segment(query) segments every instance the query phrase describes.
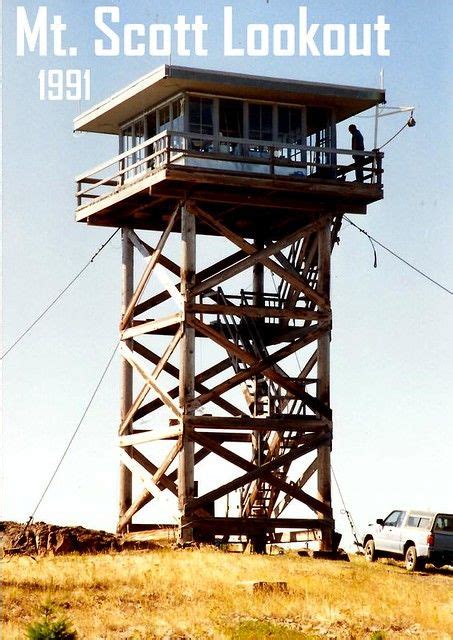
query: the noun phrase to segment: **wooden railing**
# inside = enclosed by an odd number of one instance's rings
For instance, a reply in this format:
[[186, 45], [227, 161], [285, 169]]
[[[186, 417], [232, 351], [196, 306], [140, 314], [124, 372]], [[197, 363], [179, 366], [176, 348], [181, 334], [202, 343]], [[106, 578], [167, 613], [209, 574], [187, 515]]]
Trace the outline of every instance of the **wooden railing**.
[[[359, 164], [363, 171], [363, 182], [380, 186], [382, 182], [382, 153], [377, 150], [369, 151], [353, 151], [346, 149], [318, 147], [280, 142], [268, 143], [258, 140], [228, 137], [220, 137], [175, 131], [164, 131], [86, 172], [76, 177], [77, 187], [76, 195], [78, 208], [89, 204], [94, 200], [110, 194], [150, 174], [174, 165], [191, 166], [225, 171], [250, 172], [274, 176], [284, 175], [303, 179], [338, 180], [345, 181], [347, 175], [356, 170], [356, 164], [352, 155], [364, 158]], [[337, 161], [340, 155], [342, 162]]]

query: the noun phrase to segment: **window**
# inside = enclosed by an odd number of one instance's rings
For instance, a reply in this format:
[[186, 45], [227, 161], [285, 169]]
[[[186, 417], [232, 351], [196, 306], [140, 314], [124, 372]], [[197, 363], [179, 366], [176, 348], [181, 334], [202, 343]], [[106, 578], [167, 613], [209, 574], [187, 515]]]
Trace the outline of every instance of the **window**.
[[191, 97], [189, 101], [189, 132], [198, 133], [208, 135], [213, 135], [213, 100], [211, 99]]
[[273, 137], [272, 116], [272, 106], [268, 105], [251, 103], [249, 106], [249, 138], [255, 140], [263, 140], [272, 141]]
[[159, 133], [166, 130], [170, 128], [170, 105], [166, 105], [158, 110], [158, 131]]
[[392, 527], [396, 527], [400, 526], [403, 518], [404, 512], [400, 511], [393, 511], [384, 521], [384, 526]]
[[[121, 136], [121, 152], [128, 152], [145, 141], [145, 119], [142, 117], [131, 123], [122, 129]], [[132, 177], [145, 169], [145, 163], [140, 163], [140, 161], [144, 159], [146, 154], [145, 148], [142, 148], [126, 156], [120, 165], [122, 169], [135, 165], [131, 170], [124, 173], [124, 178], [127, 179]]]
[[428, 518], [421, 517], [418, 525], [421, 529], [422, 528], [428, 529], [430, 525], [431, 520], [432, 519]]
[[453, 515], [446, 515], [442, 514], [437, 516], [435, 521], [434, 528], [435, 531], [442, 531], [453, 532]]
[[221, 99], [219, 101], [219, 132], [220, 136], [238, 138], [243, 138], [243, 103], [237, 100]]
[[[189, 102], [189, 132], [210, 136], [213, 136], [213, 99], [190, 97]], [[207, 151], [212, 150], [212, 142], [209, 140], [191, 138], [190, 145], [195, 151]]]
[[280, 106], [278, 108], [278, 141], [285, 142], [302, 144], [302, 112], [300, 108]]
[[178, 131], [183, 131], [184, 127], [183, 104], [182, 98], [178, 98], [171, 103], [172, 111], [172, 120], [171, 129]]

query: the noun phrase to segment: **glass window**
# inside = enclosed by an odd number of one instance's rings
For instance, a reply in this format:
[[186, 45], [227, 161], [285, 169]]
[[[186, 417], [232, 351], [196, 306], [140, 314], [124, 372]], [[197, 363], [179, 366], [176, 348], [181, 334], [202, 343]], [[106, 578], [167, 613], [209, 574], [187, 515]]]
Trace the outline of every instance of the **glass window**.
[[298, 108], [279, 106], [278, 109], [278, 141], [285, 142], [302, 144], [302, 111]]
[[250, 103], [249, 108], [249, 138], [255, 140], [261, 140], [272, 141], [273, 137], [272, 116], [272, 106], [268, 105]]
[[384, 522], [384, 526], [395, 527], [400, 526], [403, 516], [403, 512], [401, 511], [394, 511], [386, 518]]
[[191, 97], [189, 101], [189, 132], [211, 135], [213, 135], [213, 99]]
[[411, 516], [408, 518], [407, 525], [409, 527], [418, 527], [420, 522], [420, 517], [416, 516]]
[[431, 520], [432, 519], [428, 518], [421, 517], [418, 526], [421, 528], [425, 528], [425, 529], [429, 528]]
[[167, 105], [158, 110], [158, 119], [159, 133], [169, 128], [170, 120], [170, 105]]
[[437, 516], [435, 521], [434, 530], [439, 531], [444, 531], [453, 532], [453, 515], [442, 515]]
[[220, 136], [238, 138], [243, 138], [243, 104], [240, 100], [219, 99], [219, 132]]
[[172, 102], [171, 107], [172, 105], [172, 118], [171, 129], [177, 131], [183, 131], [184, 129], [183, 103], [183, 98], [178, 98]]

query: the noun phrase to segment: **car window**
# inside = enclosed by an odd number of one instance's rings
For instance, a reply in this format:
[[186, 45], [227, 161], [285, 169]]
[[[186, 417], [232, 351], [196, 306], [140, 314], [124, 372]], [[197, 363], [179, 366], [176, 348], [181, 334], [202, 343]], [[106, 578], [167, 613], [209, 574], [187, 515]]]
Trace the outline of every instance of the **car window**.
[[425, 529], [429, 528], [431, 520], [431, 518], [422, 517], [421, 516], [420, 521], [418, 526], [421, 528], [425, 528]]
[[437, 516], [434, 526], [434, 530], [440, 531], [444, 531], [453, 532], [453, 515], [442, 515]]
[[413, 515], [408, 517], [407, 524], [406, 526], [411, 527], [425, 528], [425, 529], [429, 528], [430, 523], [431, 519], [427, 517], [422, 517], [417, 515]]
[[404, 512], [400, 511], [393, 511], [384, 521], [384, 526], [389, 526], [395, 527], [400, 526], [401, 523], [403, 518]]

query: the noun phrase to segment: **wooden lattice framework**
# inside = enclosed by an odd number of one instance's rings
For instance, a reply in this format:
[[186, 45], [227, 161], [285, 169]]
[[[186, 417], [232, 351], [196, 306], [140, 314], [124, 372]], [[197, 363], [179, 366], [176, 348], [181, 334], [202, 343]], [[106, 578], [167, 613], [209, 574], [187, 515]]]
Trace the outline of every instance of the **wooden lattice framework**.
[[[331, 214], [301, 216], [296, 228], [274, 240], [260, 231], [251, 243], [193, 201], [178, 202], [154, 250], [131, 229], [123, 229], [124, 311], [122, 319], [123, 413], [119, 431], [122, 468], [119, 531], [126, 530], [133, 516], [165, 488], [178, 496], [181, 515], [180, 536], [183, 541], [217, 535], [245, 535], [261, 547], [278, 527], [321, 530], [324, 548], [331, 548], [333, 527], [330, 475], [332, 420], [329, 398], [329, 351], [331, 324], [330, 291], [330, 253], [342, 217]], [[240, 476], [202, 495], [194, 496], [196, 465], [210, 453], [237, 466]], [[230, 242], [235, 251], [201, 272], [196, 273], [196, 248], [205, 238], [195, 232], [199, 221]], [[253, 270], [253, 303], [223, 294], [220, 284], [246, 270]], [[225, 350], [225, 357], [205, 371], [195, 372], [196, 343], [206, 338]], [[214, 501], [242, 487], [240, 518], [214, 517], [212, 507]], [[134, 432], [133, 420], [150, 415], [164, 404], [169, 413], [166, 428]], [[140, 444], [158, 440], [172, 440], [167, 456], [158, 465], [138, 451]], [[315, 347], [297, 376], [289, 376], [279, 363], [308, 345]], [[181, 227], [181, 266], [163, 255], [164, 246], [178, 219]], [[157, 309], [158, 305], [171, 296], [178, 310], [173, 314], [147, 321], [134, 320], [138, 315]], [[168, 346], [159, 355], [142, 344], [142, 338], [161, 331], [169, 335]], [[296, 483], [286, 480], [291, 463], [314, 451], [317, 457], [305, 468]], [[281, 518], [281, 514], [294, 498], [314, 512], [312, 518]], [[147, 265], [134, 291], [132, 270], [134, 249], [147, 258]], [[250, 410], [247, 414], [224, 396], [229, 390], [242, 386]], [[141, 302], [149, 281], [157, 272], [164, 285], [162, 292]], [[278, 281], [277, 294], [270, 298], [263, 289], [266, 270]], [[241, 441], [251, 449], [246, 456], [232, 452], [227, 443]], [[167, 391], [158, 380], [163, 370], [175, 378], [175, 386]], [[309, 495], [303, 488], [313, 475], [317, 475], [317, 495]], [[217, 415], [196, 415], [210, 401], [217, 406]], [[132, 500], [132, 477], [138, 478], [144, 489]], [[135, 398], [132, 394], [132, 375], [140, 377], [142, 385]], [[212, 387], [204, 384], [224, 371], [226, 378]], [[169, 363], [169, 358], [179, 348], [179, 368]], [[161, 274], [163, 269], [180, 278], [177, 285]], [[153, 391], [156, 399], [145, 404], [149, 391]], [[178, 456], [178, 468], [167, 472]]]

